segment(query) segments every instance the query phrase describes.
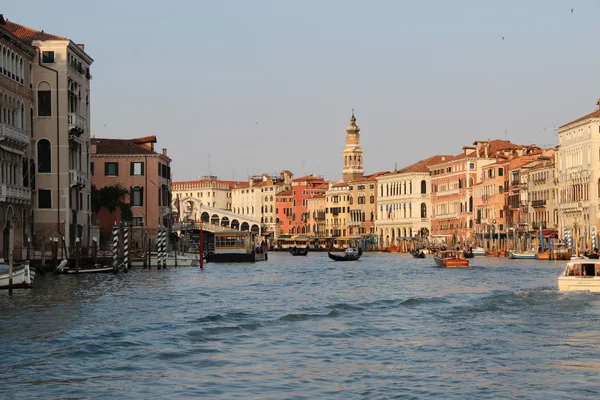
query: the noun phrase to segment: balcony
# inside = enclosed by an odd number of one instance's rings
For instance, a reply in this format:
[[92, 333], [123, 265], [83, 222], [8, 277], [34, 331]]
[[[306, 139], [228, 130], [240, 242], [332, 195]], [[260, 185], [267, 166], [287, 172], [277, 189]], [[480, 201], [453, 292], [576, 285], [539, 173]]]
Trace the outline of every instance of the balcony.
[[78, 170], [74, 169], [70, 169], [69, 171], [70, 183], [70, 187], [79, 186], [77, 185], [85, 186], [88, 181], [87, 175], [84, 173]]
[[542, 229], [546, 229], [546, 222], [544, 221], [543, 220], [541, 224], [538, 222], [532, 222], [531, 225], [532, 230], [537, 230], [541, 228]]
[[455, 219], [459, 217], [459, 213], [447, 213], [449, 214], [445, 214], [437, 215], [436, 218], [438, 220], [451, 219]]
[[2, 184], [0, 187], [0, 202], [3, 202], [17, 204], [30, 204], [31, 198], [31, 191], [29, 188], [18, 186]]
[[82, 117], [75, 113], [68, 113], [68, 127], [70, 136], [79, 136], [86, 131], [86, 119]]
[[532, 203], [532, 207], [535, 208], [541, 208], [546, 206], [546, 200], [533, 200]]
[[21, 129], [2, 123], [0, 123], [0, 141], [9, 146], [14, 147], [20, 150], [25, 149], [30, 143], [30, 137], [27, 132]]
[[362, 224], [362, 222], [358, 221], [350, 221], [349, 224], [349, 226], [353, 227], [356, 226], [361, 226]]

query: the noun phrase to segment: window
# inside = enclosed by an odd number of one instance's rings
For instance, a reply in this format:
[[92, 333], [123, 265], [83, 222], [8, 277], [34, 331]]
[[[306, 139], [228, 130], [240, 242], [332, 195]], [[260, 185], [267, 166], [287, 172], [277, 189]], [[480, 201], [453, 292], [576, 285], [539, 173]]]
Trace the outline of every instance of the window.
[[43, 209], [48, 209], [52, 208], [52, 191], [48, 189], [40, 189], [38, 192], [38, 208]]
[[499, 168], [498, 171], [498, 176], [503, 176], [504, 169], [503, 168]]
[[144, 163], [142, 162], [131, 162], [130, 165], [130, 175], [135, 176], [143, 176], [144, 174]]
[[38, 116], [52, 116], [51, 90], [38, 90]]
[[131, 205], [134, 206], [143, 206], [143, 188], [138, 186], [131, 188]]
[[53, 63], [55, 62], [54, 51], [43, 51], [42, 54], [42, 63]]
[[38, 141], [37, 145], [38, 173], [51, 173], [51, 147], [50, 142], [46, 139], [42, 139]]
[[118, 163], [116, 162], [105, 162], [105, 176], [118, 176]]
[[94, 162], [90, 162], [90, 170], [92, 177], [94, 174]]
[[470, 170], [474, 170], [475, 168], [475, 163], [469, 163], [469, 168]]
[[144, 218], [142, 217], [133, 217], [132, 224], [134, 226], [143, 226], [144, 224]]

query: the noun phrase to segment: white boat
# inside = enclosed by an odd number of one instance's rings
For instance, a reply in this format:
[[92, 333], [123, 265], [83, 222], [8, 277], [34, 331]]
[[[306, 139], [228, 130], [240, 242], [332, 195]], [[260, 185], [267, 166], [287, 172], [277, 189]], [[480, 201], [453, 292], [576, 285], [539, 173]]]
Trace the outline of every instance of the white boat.
[[[32, 286], [35, 276], [35, 270], [30, 270], [29, 261], [19, 265], [16, 263], [13, 270], [12, 285], [13, 288], [29, 288]], [[0, 289], [8, 289], [9, 285], [9, 268], [8, 264], [4, 263], [0, 263]]]
[[565, 268], [558, 277], [558, 285], [559, 291], [577, 291], [600, 292], [600, 260], [591, 260], [575, 260], [568, 262]]
[[537, 252], [533, 250], [529, 250], [524, 252], [520, 252], [510, 251], [509, 253], [509, 257], [507, 258], [514, 259], [536, 259], [536, 254]]
[[[199, 266], [199, 255], [177, 255], [176, 259], [172, 253], [167, 256], [166, 260], [166, 264], [168, 267], [181, 266]], [[158, 260], [156, 256], [152, 256], [150, 260], [152, 266], [157, 266]]]
[[485, 256], [485, 250], [481, 247], [474, 247], [476, 248], [472, 248], [472, 253], [476, 256]]

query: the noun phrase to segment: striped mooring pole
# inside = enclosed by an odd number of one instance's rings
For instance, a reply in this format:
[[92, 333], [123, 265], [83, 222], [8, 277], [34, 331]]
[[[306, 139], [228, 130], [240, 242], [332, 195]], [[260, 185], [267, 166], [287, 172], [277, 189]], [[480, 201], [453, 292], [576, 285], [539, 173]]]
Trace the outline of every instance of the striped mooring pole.
[[163, 236], [162, 243], [162, 255], [163, 269], [166, 269], [167, 265], [166, 264], [167, 259], [166, 250], [166, 233], [167, 233], [166, 229], [163, 228], [162, 233], [162, 238]]
[[162, 267], [162, 229], [159, 228], [157, 238], [157, 258], [156, 256], [157, 264], [157, 269], [161, 269]]
[[123, 262], [124, 266], [124, 272], [127, 273], [129, 268], [129, 241], [128, 243], [129, 227], [125, 226], [123, 230], [123, 238], [124, 254], [124, 258]]
[[118, 250], [119, 232], [119, 228], [115, 225], [113, 228], [113, 244], [112, 248], [113, 258], [113, 273], [117, 274], [118, 270]]

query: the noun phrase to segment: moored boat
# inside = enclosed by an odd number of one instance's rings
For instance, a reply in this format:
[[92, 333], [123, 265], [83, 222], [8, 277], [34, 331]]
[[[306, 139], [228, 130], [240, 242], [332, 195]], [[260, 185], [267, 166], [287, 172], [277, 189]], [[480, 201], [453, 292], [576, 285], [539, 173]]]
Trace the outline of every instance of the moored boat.
[[600, 261], [592, 260], [575, 260], [568, 262], [565, 268], [558, 277], [558, 285], [559, 291], [577, 291], [600, 292]]
[[92, 264], [94, 265], [82, 265], [78, 267], [69, 264], [67, 260], [63, 260], [56, 268], [55, 272], [58, 273], [68, 274], [91, 273], [105, 273], [113, 271], [113, 265]]
[[463, 250], [463, 257], [466, 259], [474, 258], [475, 254], [473, 253], [472, 249], [468, 249], [470, 250]]
[[[32, 286], [35, 276], [35, 269], [30, 269], [29, 262], [26, 262], [21, 264], [15, 264], [13, 271], [12, 278], [12, 288], [29, 288]], [[0, 263], [0, 289], [9, 289], [9, 265], [5, 263]]]
[[361, 257], [362, 253], [362, 249], [361, 248], [355, 249], [357, 248], [346, 248], [343, 254], [344, 255], [339, 255], [333, 254], [329, 251], [328, 250], [328, 255], [332, 260], [337, 261], [355, 261], [359, 259]]
[[476, 247], [472, 249], [472, 254], [473, 252], [474, 256], [485, 256], [485, 250], [481, 247]]
[[438, 267], [448, 267], [446, 268], [455, 267], [469, 267], [469, 260], [461, 257], [461, 252], [456, 250], [447, 250], [438, 252], [434, 257], [435, 262]]
[[529, 251], [522, 252], [510, 251], [509, 253], [509, 257], [507, 258], [514, 259], [536, 259], [536, 252], [533, 250], [527, 250]]

